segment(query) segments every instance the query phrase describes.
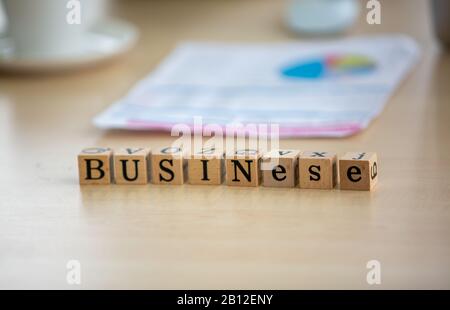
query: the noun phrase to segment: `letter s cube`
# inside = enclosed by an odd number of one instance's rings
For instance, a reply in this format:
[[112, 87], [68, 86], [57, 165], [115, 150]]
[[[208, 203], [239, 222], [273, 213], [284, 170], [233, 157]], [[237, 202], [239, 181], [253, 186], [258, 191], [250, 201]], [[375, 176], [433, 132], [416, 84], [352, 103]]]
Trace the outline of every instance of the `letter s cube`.
[[187, 161], [184, 157], [184, 151], [179, 147], [170, 146], [157, 149], [154, 153], [153, 151], [151, 159], [152, 183], [155, 184], [181, 185], [185, 182], [187, 175]]
[[335, 153], [323, 151], [305, 151], [300, 154], [299, 165], [299, 187], [307, 189], [333, 189], [337, 183], [337, 156]]

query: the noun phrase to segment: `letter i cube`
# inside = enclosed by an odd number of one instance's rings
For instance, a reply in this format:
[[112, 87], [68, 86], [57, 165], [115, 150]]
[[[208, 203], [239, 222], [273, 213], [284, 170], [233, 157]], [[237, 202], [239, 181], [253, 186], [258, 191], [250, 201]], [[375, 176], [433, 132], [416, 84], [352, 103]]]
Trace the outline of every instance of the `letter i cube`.
[[301, 153], [299, 161], [299, 177], [300, 181], [299, 184], [300, 188], [317, 189], [332, 189], [336, 186], [337, 180], [337, 156], [335, 153], [319, 151], [309, 151]]
[[369, 191], [373, 189], [378, 179], [378, 173], [377, 154], [370, 152], [349, 152], [339, 159], [340, 187], [343, 190], [364, 190]]
[[90, 184], [110, 184], [112, 179], [112, 151], [110, 148], [96, 147], [86, 148], [81, 151], [78, 156], [79, 183], [83, 185]]
[[145, 148], [124, 148], [120, 149], [114, 153], [114, 176], [116, 184], [147, 184], [149, 177], [149, 165], [148, 163], [150, 155], [150, 150]]
[[224, 162], [224, 154], [223, 150], [220, 150], [213, 147], [208, 148], [204, 148], [198, 151], [194, 151], [190, 157], [188, 163], [188, 169], [189, 183], [197, 185], [220, 185], [223, 181], [225, 171]]

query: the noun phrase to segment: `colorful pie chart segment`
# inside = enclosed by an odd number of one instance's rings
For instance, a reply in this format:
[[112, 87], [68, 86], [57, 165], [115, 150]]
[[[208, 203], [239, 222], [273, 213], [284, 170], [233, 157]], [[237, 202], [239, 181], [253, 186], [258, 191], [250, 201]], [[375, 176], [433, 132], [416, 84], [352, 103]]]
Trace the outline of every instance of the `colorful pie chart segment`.
[[330, 55], [320, 58], [303, 61], [286, 66], [281, 71], [282, 76], [295, 79], [319, 79], [331, 77], [336, 77], [340, 76], [366, 74], [372, 72], [376, 66], [375, 62], [365, 56], [357, 55]]

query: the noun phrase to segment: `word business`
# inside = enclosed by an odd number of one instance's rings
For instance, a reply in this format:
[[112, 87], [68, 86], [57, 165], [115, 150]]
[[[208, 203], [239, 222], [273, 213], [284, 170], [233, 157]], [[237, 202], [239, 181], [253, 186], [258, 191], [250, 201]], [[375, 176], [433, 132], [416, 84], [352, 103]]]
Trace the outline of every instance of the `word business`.
[[180, 185], [186, 182], [197, 185], [219, 185], [224, 182], [229, 186], [242, 186], [255, 187], [262, 184], [268, 187], [296, 187], [308, 189], [334, 189], [339, 182], [341, 190], [364, 190], [369, 191], [373, 189], [378, 179], [377, 153], [365, 152], [350, 152], [339, 158], [335, 153], [319, 151], [306, 151], [279, 149], [264, 153], [251, 149], [238, 150], [228, 153], [212, 148], [205, 148], [186, 156], [181, 148], [172, 146], [162, 148], [152, 152], [146, 148], [123, 148], [114, 152], [109, 148], [95, 147], [82, 150], [78, 156], [79, 180], [81, 185], [90, 184], [146, 184], [150, 182], [154, 184], [161, 184]]

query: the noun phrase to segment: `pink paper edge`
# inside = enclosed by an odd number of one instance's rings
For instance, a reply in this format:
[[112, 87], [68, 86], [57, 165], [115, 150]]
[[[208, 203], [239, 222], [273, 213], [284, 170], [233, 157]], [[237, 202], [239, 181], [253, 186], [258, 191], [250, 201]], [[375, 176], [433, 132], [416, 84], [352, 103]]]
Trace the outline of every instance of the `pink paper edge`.
[[[345, 124], [316, 127], [297, 127], [279, 126], [279, 135], [281, 138], [296, 137], [342, 137], [352, 135], [362, 130], [364, 128], [358, 124], [347, 123], [349, 124]], [[168, 123], [148, 122], [136, 120], [129, 120], [125, 128], [127, 129], [136, 130], [172, 131], [173, 125]], [[193, 132], [198, 132], [200, 128], [195, 128], [191, 125], [188, 125]]]

